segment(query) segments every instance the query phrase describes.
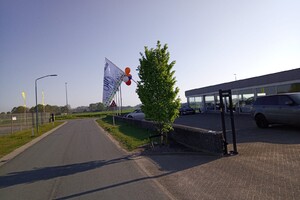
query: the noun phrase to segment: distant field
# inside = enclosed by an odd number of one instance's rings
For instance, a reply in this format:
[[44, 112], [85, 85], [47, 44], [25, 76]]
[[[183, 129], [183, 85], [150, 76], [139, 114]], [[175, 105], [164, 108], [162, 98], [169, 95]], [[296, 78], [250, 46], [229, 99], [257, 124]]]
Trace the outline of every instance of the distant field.
[[[74, 113], [66, 115], [61, 115], [55, 116], [55, 119], [58, 120], [77, 119], [80, 118], [100, 118], [107, 115], [112, 115], [116, 113], [116, 111], [104, 111], [100, 112], [94, 112], [78, 113]], [[129, 113], [135, 110], [133, 109], [127, 109], [129, 110], [124, 110], [122, 111], [122, 115], [128, 114]]]

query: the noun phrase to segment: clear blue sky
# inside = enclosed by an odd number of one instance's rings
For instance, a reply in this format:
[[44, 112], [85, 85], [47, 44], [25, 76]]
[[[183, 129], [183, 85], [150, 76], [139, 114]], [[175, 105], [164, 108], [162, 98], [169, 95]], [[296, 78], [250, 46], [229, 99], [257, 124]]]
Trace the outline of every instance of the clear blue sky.
[[[44, 90], [46, 104], [65, 106], [65, 82], [68, 82], [68, 92], [69, 104], [73, 107], [88, 105], [102, 100], [104, 58], [108, 58], [122, 69], [128, 66], [132, 69], [133, 78], [138, 79], [135, 69], [139, 64], [140, 52], [144, 52], [144, 46], [155, 47], [157, 40], [168, 44], [172, 60], [177, 60], [174, 68], [181, 99], [185, 102], [184, 91], [191, 89], [225, 82], [234, 81], [235, 75], [239, 79], [292, 69], [300, 67], [300, 0], [164, 0], [36, 0], [0, 0], [0, 111], [9, 111], [15, 106], [23, 105], [22, 90], [27, 93], [27, 107], [35, 106], [34, 87], [34, 79], [49, 74], [58, 74], [58, 77], [50, 77], [39, 81], [38, 102], [42, 101], [41, 94]], [[133, 84], [129, 87], [123, 84], [123, 105], [135, 105], [140, 103]]]

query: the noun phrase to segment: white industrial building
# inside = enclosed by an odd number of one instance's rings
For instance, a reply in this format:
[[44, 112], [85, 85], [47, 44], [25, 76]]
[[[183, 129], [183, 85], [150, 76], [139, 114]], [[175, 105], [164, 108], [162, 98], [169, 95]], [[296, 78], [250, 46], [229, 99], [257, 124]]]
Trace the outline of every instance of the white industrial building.
[[285, 71], [256, 77], [240, 80], [215, 85], [199, 88], [186, 91], [185, 94], [188, 104], [193, 108], [202, 112], [213, 111], [218, 111], [220, 99], [219, 98], [219, 89], [232, 91], [233, 106], [236, 112], [245, 113], [250, 112], [251, 105], [254, 100], [259, 96], [267, 95], [290, 92], [300, 92], [300, 68], [291, 70]]

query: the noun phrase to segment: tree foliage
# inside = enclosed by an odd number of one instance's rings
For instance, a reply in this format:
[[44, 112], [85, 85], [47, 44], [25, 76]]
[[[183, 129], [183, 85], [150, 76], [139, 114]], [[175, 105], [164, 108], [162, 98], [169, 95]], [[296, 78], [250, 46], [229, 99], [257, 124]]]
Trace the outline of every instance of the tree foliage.
[[25, 111], [28, 112], [29, 110], [29, 109], [23, 106], [17, 106], [19, 107], [14, 107], [11, 112], [14, 113], [24, 113]]
[[[41, 104], [36, 105], [38, 106], [38, 112], [45, 112], [43, 111], [56, 114], [61, 114], [63, 109], [63, 107], [61, 107], [54, 105], [50, 105], [48, 104], [44, 106]], [[31, 107], [29, 111], [30, 112], [34, 112], [32, 113], [36, 112], [36, 106], [32, 107]]]
[[99, 111], [97, 112], [101, 111], [104, 111], [106, 109], [103, 103], [99, 102], [97, 103], [95, 103], [89, 104], [89, 108], [91, 112], [94, 112]]
[[140, 53], [141, 57], [139, 60], [140, 65], [137, 69], [139, 73], [140, 82], [138, 80], [137, 90], [136, 90], [142, 103], [141, 109], [145, 114], [146, 118], [150, 119], [153, 121], [157, 122], [160, 133], [167, 133], [172, 129], [172, 125], [175, 119], [178, 117], [180, 104], [180, 100], [178, 97], [179, 88], [175, 86], [176, 80], [174, 76], [175, 71], [171, 70], [175, 64], [175, 60], [169, 63], [170, 56], [167, 45], [166, 43], [163, 48], [158, 40], [156, 49], [145, 47], [145, 54]]
[[[47, 104], [47, 105], [38, 104], [38, 112], [44, 112], [53, 113], [57, 115], [59, 115], [63, 113], [70, 113], [73, 111], [75, 111], [75, 113], [77, 109], [72, 109], [71, 109], [70, 105], [64, 106], [51, 105]], [[90, 104], [89, 107], [83, 107], [78, 109], [79, 110], [82, 112], [98, 112], [106, 110], [105, 106], [100, 102], [98, 103]], [[19, 107], [14, 107], [11, 111], [11, 113], [24, 113], [25, 111], [25, 107], [23, 106], [17, 106]], [[30, 108], [28, 107], [26, 107], [26, 112], [36, 113], [36, 106], [34, 106]]]

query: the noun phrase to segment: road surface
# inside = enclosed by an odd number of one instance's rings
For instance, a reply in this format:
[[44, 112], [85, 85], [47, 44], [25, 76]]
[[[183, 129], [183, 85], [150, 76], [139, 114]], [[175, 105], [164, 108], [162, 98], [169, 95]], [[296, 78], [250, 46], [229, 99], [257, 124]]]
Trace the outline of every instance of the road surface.
[[61, 199], [128, 199], [132, 200], [137, 199], [171, 199], [150, 177], [145, 174], [132, 158], [115, 145], [96, 124], [94, 120], [88, 119], [70, 121], [65, 125], [30, 148], [12, 160], [0, 167], [0, 199], [3, 200], [7, 199], [11, 200], [16, 199]]

